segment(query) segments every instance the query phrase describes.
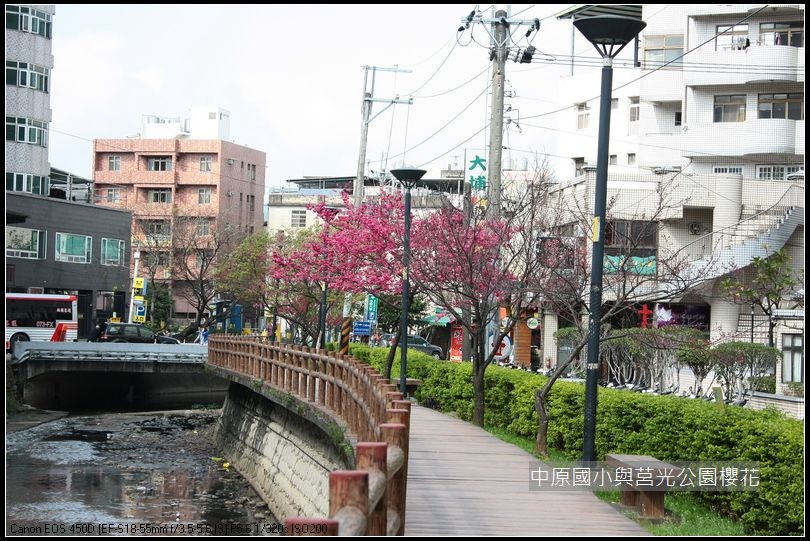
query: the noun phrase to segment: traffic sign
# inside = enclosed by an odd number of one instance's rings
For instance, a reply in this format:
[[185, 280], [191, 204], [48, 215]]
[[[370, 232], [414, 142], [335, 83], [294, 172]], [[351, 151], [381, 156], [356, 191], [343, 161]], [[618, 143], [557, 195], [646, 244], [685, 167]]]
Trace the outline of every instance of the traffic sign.
[[135, 308], [136, 309], [135, 313], [136, 317], [145, 317], [146, 315], [146, 306], [142, 305], [136, 305]]
[[366, 336], [370, 335], [371, 325], [371, 321], [359, 321], [353, 323], [353, 332], [355, 336], [361, 335]]
[[133, 317], [133, 321], [137, 323], [145, 323], [146, 319], [146, 317], [144, 316], [139, 316], [137, 315]]
[[378, 317], [378, 298], [373, 295], [369, 295], [367, 299], [367, 321], [377, 321]]

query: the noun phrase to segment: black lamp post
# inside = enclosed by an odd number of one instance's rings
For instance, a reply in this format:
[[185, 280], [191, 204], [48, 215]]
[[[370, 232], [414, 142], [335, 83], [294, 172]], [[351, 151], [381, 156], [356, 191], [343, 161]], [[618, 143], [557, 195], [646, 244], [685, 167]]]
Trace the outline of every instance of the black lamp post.
[[425, 170], [410, 168], [402, 168], [389, 171], [401, 183], [404, 189], [404, 226], [403, 243], [402, 308], [400, 324], [401, 365], [400, 370], [400, 391], [405, 397], [406, 393], [407, 365], [407, 324], [409, 312], [409, 282], [410, 248], [411, 206], [411, 190], [426, 173]]
[[[319, 327], [319, 336], [318, 347], [325, 350], [326, 346], [327, 312], [328, 308], [327, 301], [328, 282], [323, 280], [319, 313], [319, 319], [318, 323]], [[324, 212], [326, 220], [324, 224], [324, 230], [323, 234], [325, 235], [325, 230], [329, 223], [339, 211], [339, 208], [329, 207], [325, 207]]]
[[595, 461], [595, 442], [597, 391], [599, 372], [599, 347], [600, 339], [604, 246], [607, 182], [612, 84], [612, 61], [619, 52], [642, 31], [647, 24], [639, 19], [617, 16], [597, 16], [575, 20], [573, 24], [594, 46], [603, 59], [601, 79], [601, 92], [594, 211], [592, 226], [592, 270], [590, 284], [590, 309], [587, 360], [583, 451], [583, 461], [590, 462]]

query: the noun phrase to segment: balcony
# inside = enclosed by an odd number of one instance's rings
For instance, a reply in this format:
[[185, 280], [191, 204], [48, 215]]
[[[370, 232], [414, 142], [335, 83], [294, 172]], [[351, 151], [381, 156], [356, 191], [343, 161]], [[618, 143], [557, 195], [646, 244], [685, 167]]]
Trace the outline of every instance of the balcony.
[[689, 124], [684, 135], [684, 155], [690, 157], [712, 154], [723, 156], [738, 156], [770, 154], [804, 154], [804, 121], [784, 119], [751, 119], [741, 123], [737, 122]]
[[685, 71], [683, 75], [684, 85], [689, 86], [732, 85], [766, 81], [771, 82], [804, 82], [804, 48], [785, 46], [774, 46], [752, 45], [745, 50], [708, 50], [698, 49], [691, 52], [689, 56], [689, 62], [699, 65], [717, 66], [716, 69]]

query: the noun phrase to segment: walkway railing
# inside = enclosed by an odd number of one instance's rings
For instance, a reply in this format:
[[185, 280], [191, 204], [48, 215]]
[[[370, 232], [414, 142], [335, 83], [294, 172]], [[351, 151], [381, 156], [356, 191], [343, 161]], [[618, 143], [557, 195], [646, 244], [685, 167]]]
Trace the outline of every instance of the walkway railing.
[[265, 385], [298, 397], [330, 412], [341, 419], [358, 439], [356, 450], [356, 470], [330, 472], [330, 519], [288, 518], [286, 524], [290, 534], [375, 535], [400, 535], [404, 533], [410, 405], [391, 383], [369, 366], [351, 357], [330, 352], [317, 352], [301, 346], [273, 344], [260, 337], [215, 335], [210, 338], [208, 345], [208, 363], [259, 380]]

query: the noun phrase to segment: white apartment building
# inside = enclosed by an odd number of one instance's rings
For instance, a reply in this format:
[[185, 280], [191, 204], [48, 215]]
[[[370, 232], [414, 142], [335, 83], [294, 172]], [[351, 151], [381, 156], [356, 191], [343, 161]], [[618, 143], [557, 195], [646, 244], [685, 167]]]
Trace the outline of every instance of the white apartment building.
[[[712, 339], [749, 341], [753, 319], [755, 341], [767, 342], [767, 318], [727, 300], [718, 283], [732, 270], [745, 270], [755, 257], [766, 257], [785, 247], [800, 283], [795, 296], [803, 298], [804, 239], [804, 5], [699, 5], [642, 5], [641, 18], [648, 24], [639, 37], [638, 66], [634, 66], [634, 46], [630, 43], [614, 62], [608, 178], [608, 202], [613, 198], [618, 202], [607, 221], [638, 221], [656, 205], [656, 189], [665, 181], [673, 183], [672, 201], [678, 201], [657, 223], [657, 237], [646, 249], [658, 258], [682, 249], [688, 254], [690, 272], [708, 273], [709, 283], [686, 298], [672, 299], [672, 304], [704, 312]], [[573, 74], [562, 78], [560, 92], [570, 109], [559, 115], [557, 155], [565, 156], [554, 163], [561, 182], [554, 190], [556, 196], [586, 203], [592, 209], [595, 180], [601, 63], [591, 45], [575, 31]], [[783, 362], [777, 368], [777, 391], [783, 390], [789, 382], [803, 382], [803, 311], [801, 320], [780, 321], [774, 343], [783, 353]], [[554, 356], [553, 345], [544, 345], [544, 356]], [[558, 326], [553, 315], [546, 316], [549, 329]], [[580, 6], [563, 15], [569, 17], [590, 6]]]

